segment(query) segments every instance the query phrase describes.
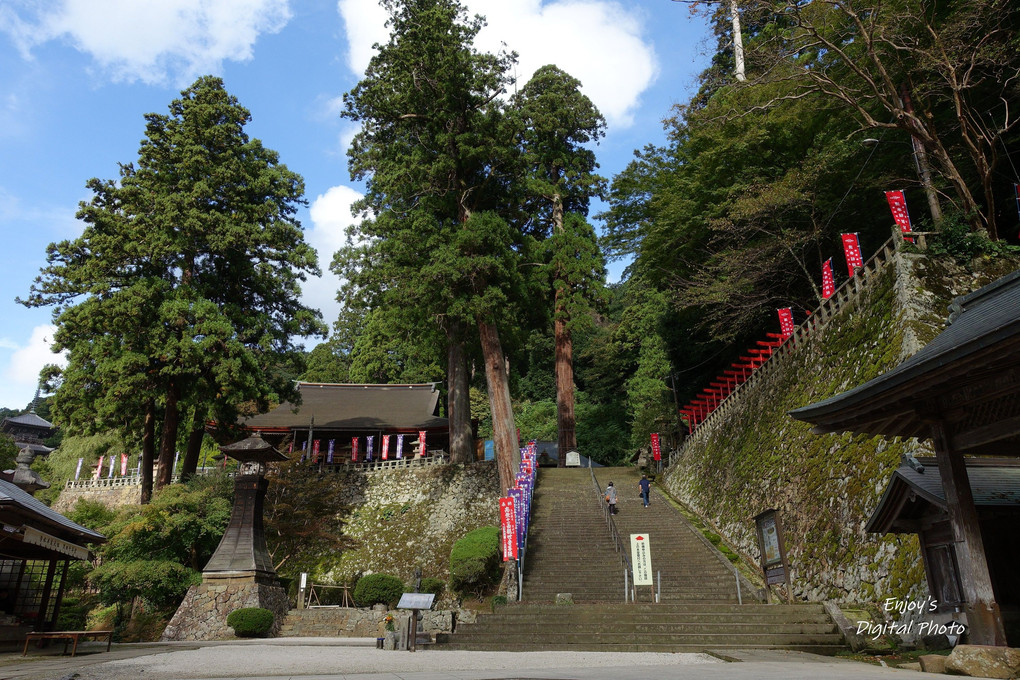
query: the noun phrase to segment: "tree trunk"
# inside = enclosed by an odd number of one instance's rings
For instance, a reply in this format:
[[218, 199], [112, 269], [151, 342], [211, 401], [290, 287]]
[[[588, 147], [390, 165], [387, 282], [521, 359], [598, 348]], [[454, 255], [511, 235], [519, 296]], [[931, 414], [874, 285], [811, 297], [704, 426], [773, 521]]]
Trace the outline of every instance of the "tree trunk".
[[155, 442], [155, 412], [156, 408], [154, 400], [149, 399], [146, 405], [143, 427], [142, 448], [140, 465], [141, 483], [141, 491], [140, 504], [147, 504], [151, 500], [153, 488], [153, 469]]
[[502, 493], [513, 486], [520, 459], [520, 449], [511, 404], [504, 357], [497, 329], [494, 325], [479, 318], [478, 325], [485, 367], [488, 393], [492, 415], [495, 455]]
[[575, 420], [575, 407], [572, 358], [572, 338], [567, 323], [567, 311], [561, 308], [561, 291], [556, 291], [556, 304], [557, 312], [554, 324], [555, 348], [555, 370], [557, 401], [558, 467], [565, 467], [567, 451], [576, 449]]
[[205, 424], [204, 411], [201, 407], [196, 406], [189, 436], [186, 451], [182, 463], [181, 480], [186, 481], [195, 476], [197, 469], [197, 465], [205, 433]]
[[447, 336], [448, 346], [448, 387], [449, 395], [448, 402], [450, 434], [450, 445], [451, 463], [468, 463], [474, 461], [474, 445], [471, 426], [468, 373], [464, 351], [464, 343], [460, 336], [460, 323], [452, 324]]
[[734, 56], [735, 62], [735, 78], [742, 83], [746, 80], [745, 70], [744, 53], [741, 24], [736, 0], [730, 0], [729, 4], [733, 33]]
[[[576, 440], [575, 429], [576, 425], [572, 359], [572, 337], [568, 327], [569, 315], [565, 301], [568, 296], [565, 287], [569, 285], [563, 272], [555, 272], [560, 285], [555, 289], [554, 304], [555, 375], [557, 403], [558, 461], [558, 467], [566, 467], [566, 452], [576, 448]], [[553, 229], [560, 234], [564, 231], [564, 209], [561, 195], [557, 193], [553, 197]]]
[[179, 423], [179, 407], [180, 387], [172, 381], [166, 396], [166, 403], [164, 414], [162, 436], [160, 446], [155, 485], [156, 491], [171, 483]]

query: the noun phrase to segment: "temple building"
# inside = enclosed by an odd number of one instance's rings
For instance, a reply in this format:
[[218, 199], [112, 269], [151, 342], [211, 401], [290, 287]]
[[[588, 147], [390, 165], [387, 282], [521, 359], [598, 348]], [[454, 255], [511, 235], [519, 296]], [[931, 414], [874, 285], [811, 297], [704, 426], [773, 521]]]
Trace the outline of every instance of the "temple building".
[[[411, 384], [345, 384], [300, 382], [297, 387], [302, 401], [297, 405], [286, 402], [266, 413], [246, 419], [242, 424], [283, 450], [295, 453], [318, 451], [324, 458], [332, 444], [334, 461], [341, 462], [366, 459], [370, 436], [374, 460], [381, 458], [385, 436], [390, 459], [396, 457], [398, 437], [402, 445], [402, 457], [410, 457], [418, 453], [415, 449], [420, 433], [425, 432], [426, 452], [447, 451], [449, 447], [449, 420], [438, 416], [440, 393], [437, 383]], [[358, 439], [358, 450], [354, 451], [354, 439]]]
[[37, 415], [34, 410], [27, 413], [11, 417], [6, 417], [0, 425], [0, 431], [9, 436], [14, 440], [19, 450], [29, 449], [35, 455], [47, 455], [55, 450], [43, 444], [45, 440], [53, 436], [57, 428], [51, 423]]

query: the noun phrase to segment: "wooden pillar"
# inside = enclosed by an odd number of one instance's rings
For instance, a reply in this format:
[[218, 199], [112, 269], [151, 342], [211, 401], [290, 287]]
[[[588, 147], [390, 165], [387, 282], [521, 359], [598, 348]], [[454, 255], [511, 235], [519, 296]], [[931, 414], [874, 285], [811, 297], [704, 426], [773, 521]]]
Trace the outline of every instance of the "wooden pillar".
[[46, 615], [46, 611], [49, 605], [54, 577], [56, 572], [57, 560], [53, 559], [49, 561], [39, 608], [37, 615], [37, 619], [41, 624], [45, 631], [48, 625]]
[[987, 562], [976, 509], [963, 456], [954, 450], [943, 420], [937, 420], [931, 423], [933, 441], [955, 541], [961, 584], [965, 601], [969, 639], [970, 644], [1007, 646], [1001, 613], [995, 597]]
[[50, 622], [50, 630], [58, 630], [57, 626], [57, 622], [62, 604], [66, 588], [66, 581], [70, 560], [64, 560], [54, 607]]

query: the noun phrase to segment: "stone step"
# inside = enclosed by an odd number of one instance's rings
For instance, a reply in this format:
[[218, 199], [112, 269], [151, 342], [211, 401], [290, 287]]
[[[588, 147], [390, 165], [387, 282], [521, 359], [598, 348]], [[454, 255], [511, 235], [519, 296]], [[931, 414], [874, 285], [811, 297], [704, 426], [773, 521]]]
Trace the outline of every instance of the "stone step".
[[783, 644], [776, 643], [754, 644], [739, 639], [729, 643], [721, 642], [712, 644], [696, 643], [675, 643], [652, 645], [641, 643], [625, 643], [603, 644], [596, 642], [572, 644], [551, 644], [539, 642], [524, 644], [506, 644], [498, 642], [460, 644], [455, 642], [445, 642], [434, 645], [430, 649], [439, 650], [503, 651], [566, 651], [627, 652], [692, 653], [723, 649], [780, 649], [829, 656], [833, 656], [847, 648], [841, 643], [810, 644], [793, 643]]

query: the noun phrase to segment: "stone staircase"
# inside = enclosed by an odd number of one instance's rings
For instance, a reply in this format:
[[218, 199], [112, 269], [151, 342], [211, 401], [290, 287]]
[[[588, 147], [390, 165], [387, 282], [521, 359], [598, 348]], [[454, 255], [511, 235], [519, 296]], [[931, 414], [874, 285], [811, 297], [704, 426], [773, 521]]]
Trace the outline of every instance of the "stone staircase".
[[[611, 539], [587, 469], [542, 469], [537, 480], [523, 586], [523, 602], [510, 605], [491, 615], [480, 615], [474, 624], [458, 626], [454, 634], [438, 634], [435, 649], [526, 651], [553, 650], [636, 651], [691, 651], [734, 648], [779, 648], [830, 654], [844, 648], [843, 638], [821, 604], [773, 605], [750, 603], [756, 593], [744, 583], [743, 605], [737, 605], [737, 579], [725, 560], [666, 500], [653, 490], [651, 506], [645, 509], [639, 496], [640, 473], [631, 468], [597, 468], [598, 481], [603, 488], [612, 480], [619, 491], [619, 511], [614, 520], [628, 551], [630, 533], [647, 533], [650, 541], [653, 571], [661, 571], [661, 603], [655, 605], [651, 588], [638, 588], [638, 602], [624, 603], [624, 564]], [[552, 605], [558, 593], [570, 593], [574, 605]]]
[[523, 600], [530, 602], [553, 602], [558, 593], [571, 593], [575, 602], [622, 602], [624, 598], [624, 564], [621, 556], [615, 549], [593, 488], [589, 470], [573, 468], [542, 468], [534, 491], [531, 522], [523, 581]]
[[[630, 534], [647, 534], [650, 545], [653, 573], [660, 579], [661, 603], [697, 603], [738, 603], [736, 576], [728, 562], [653, 486], [650, 505], [646, 510], [639, 495], [640, 472], [634, 468], [604, 468], [596, 470], [599, 483], [603, 488], [612, 480], [618, 491], [618, 512], [614, 517], [619, 534], [629, 549]], [[742, 584], [741, 598], [745, 603], [757, 599], [758, 592], [745, 580]], [[644, 587], [637, 589], [637, 601], [653, 602], [652, 589]]]
[[535, 651], [556, 650], [573, 651], [684, 652], [733, 649], [776, 648], [831, 655], [845, 648], [841, 634], [821, 604], [779, 605], [751, 604], [586, 604], [562, 605], [522, 603], [505, 607], [496, 614], [479, 616], [476, 624], [459, 626], [454, 634], [438, 634], [434, 650], [450, 649], [488, 651]]

